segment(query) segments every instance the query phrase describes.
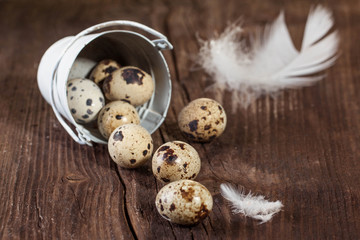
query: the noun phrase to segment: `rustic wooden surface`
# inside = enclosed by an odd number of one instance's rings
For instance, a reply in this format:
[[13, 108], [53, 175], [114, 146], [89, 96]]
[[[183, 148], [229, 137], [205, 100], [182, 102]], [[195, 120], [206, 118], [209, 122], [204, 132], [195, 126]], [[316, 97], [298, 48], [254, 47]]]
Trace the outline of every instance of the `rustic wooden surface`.
[[[249, 30], [273, 20], [281, 9], [285, 9], [287, 22], [294, 40], [299, 47], [311, 1], [216, 0], [212, 1], [163, 1], [129, 0], [125, 1], [67, 0], [52, 1], [0, 0], [0, 130], [0, 238], [5, 239], [242, 239], [360, 239], [360, 227], [360, 86], [360, 2], [356, 0], [322, 2], [333, 10], [336, 24], [341, 36], [341, 54], [335, 66], [326, 72], [327, 78], [311, 87], [283, 92], [275, 100], [268, 97], [261, 98], [246, 110], [240, 109], [232, 115], [230, 93], [223, 93], [220, 99], [228, 113], [228, 124], [225, 133], [218, 139], [208, 144], [193, 144], [202, 158], [202, 169], [197, 179], [213, 193], [214, 208], [209, 218], [195, 227], [181, 227], [165, 221], [156, 211], [154, 200], [157, 192], [162, 186], [152, 175], [149, 164], [137, 170], [118, 169], [108, 156], [106, 146], [98, 145], [94, 147], [80, 146], [71, 139], [56, 120], [51, 108], [41, 96], [36, 83], [36, 76], [39, 60], [46, 49], [58, 39], [75, 34], [89, 26], [105, 21], [117, 19], [134, 20], [154, 28], [165, 34], [174, 46], [174, 51], [165, 53], [171, 72], [173, 87], [172, 103], [165, 123], [153, 135], [155, 148], [170, 140], [185, 140], [177, 127], [176, 118], [181, 108], [191, 100], [201, 97], [220, 97], [202, 90], [212, 82], [203, 71], [192, 71], [193, 59], [199, 48], [196, 34], [205, 39], [224, 29], [227, 23], [243, 16]], [[219, 184], [228, 182], [284, 203], [284, 208], [271, 222], [261, 225], [255, 221], [231, 213], [229, 207], [219, 193]]]

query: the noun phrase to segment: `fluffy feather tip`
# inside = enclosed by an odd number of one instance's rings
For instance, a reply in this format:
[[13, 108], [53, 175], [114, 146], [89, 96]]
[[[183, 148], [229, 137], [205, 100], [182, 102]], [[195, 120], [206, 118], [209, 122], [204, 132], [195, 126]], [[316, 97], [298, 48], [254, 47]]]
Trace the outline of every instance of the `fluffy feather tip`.
[[252, 218], [260, 221], [260, 224], [264, 223], [272, 219], [273, 215], [277, 213], [282, 209], [283, 205], [280, 201], [271, 202], [265, 199], [265, 197], [260, 195], [257, 196], [250, 193], [246, 194], [242, 191], [238, 191], [228, 184], [221, 184], [220, 187], [221, 195], [231, 203], [232, 208], [232, 212], [235, 214], [240, 213], [247, 217], [251, 217]]

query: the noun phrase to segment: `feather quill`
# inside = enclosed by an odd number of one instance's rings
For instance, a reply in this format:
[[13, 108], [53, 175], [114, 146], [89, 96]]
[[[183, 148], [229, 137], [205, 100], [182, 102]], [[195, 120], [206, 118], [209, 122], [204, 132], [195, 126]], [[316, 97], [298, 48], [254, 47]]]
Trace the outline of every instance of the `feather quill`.
[[248, 217], [261, 221], [260, 224], [264, 223], [272, 219], [273, 215], [277, 213], [282, 209], [283, 205], [280, 201], [271, 202], [265, 199], [263, 195], [256, 196], [250, 193], [246, 194], [242, 191], [240, 192], [234, 189], [231, 185], [227, 184], [221, 184], [220, 187], [221, 195], [230, 202], [232, 206], [232, 210], [234, 214], [240, 213]]
[[240, 24], [231, 24], [219, 37], [206, 41], [202, 41], [199, 53], [198, 62], [205, 71], [214, 78], [215, 82], [211, 87], [219, 87], [222, 89], [234, 90], [238, 96], [234, 99], [241, 99], [240, 103], [243, 107], [247, 107], [253, 100], [264, 94], [273, 94], [283, 89], [292, 88], [296, 88], [310, 85], [324, 77], [320, 72], [326, 69], [334, 64], [337, 56], [339, 41], [339, 36], [337, 30], [329, 34], [333, 24], [333, 18], [331, 12], [325, 7], [318, 5], [310, 11], [305, 28], [301, 50], [299, 51], [295, 48], [286, 25], [283, 12], [281, 12], [275, 21], [271, 24], [266, 26], [263, 31], [256, 34], [249, 39], [250, 44], [246, 44], [246, 42], [242, 36], [243, 30]]

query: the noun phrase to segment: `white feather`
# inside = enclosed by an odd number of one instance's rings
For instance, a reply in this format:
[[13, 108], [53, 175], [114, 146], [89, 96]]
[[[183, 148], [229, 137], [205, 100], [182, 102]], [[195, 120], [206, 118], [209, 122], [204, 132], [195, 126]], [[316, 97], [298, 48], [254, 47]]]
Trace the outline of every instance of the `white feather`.
[[283, 89], [307, 86], [323, 78], [323, 75], [317, 74], [326, 69], [335, 63], [339, 41], [338, 31], [328, 34], [333, 25], [333, 20], [331, 12], [327, 9], [319, 5], [310, 11], [306, 25], [302, 45], [300, 53], [294, 46], [284, 20], [284, 15], [283, 11], [271, 25], [266, 26], [262, 33], [254, 35], [250, 40], [250, 45], [246, 43], [242, 36], [243, 30], [239, 24], [232, 24], [217, 38], [202, 42], [199, 54], [199, 63], [215, 80], [215, 86], [219, 86], [226, 89], [236, 91], [240, 96], [242, 106], [247, 107], [253, 99], [265, 94], [272, 94]]
[[261, 224], [266, 222], [270, 220], [273, 216], [275, 214], [279, 212], [283, 206], [280, 201], [272, 202], [265, 200], [264, 196], [256, 196], [250, 193], [246, 194], [243, 192], [239, 192], [232, 187], [231, 185], [227, 184], [221, 184], [220, 187], [221, 193], [224, 198], [231, 202], [232, 210], [234, 214], [240, 213], [244, 215], [261, 221]]
[[316, 9], [311, 9], [308, 18], [308, 23], [312, 23], [306, 25], [302, 44], [302, 49], [304, 49], [312, 45], [319, 40], [324, 37], [329, 30], [330, 30], [333, 25], [333, 21], [332, 14], [325, 8], [320, 5], [319, 5], [314, 8]]

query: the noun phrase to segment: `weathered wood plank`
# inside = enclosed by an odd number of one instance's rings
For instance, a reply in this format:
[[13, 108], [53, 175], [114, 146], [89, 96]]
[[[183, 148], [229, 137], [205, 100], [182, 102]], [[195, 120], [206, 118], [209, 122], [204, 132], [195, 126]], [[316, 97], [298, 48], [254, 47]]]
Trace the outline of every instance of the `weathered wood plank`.
[[[213, 36], [214, 31], [221, 32], [229, 21], [234, 21], [243, 16], [245, 20], [244, 26], [251, 30], [273, 20], [281, 9], [285, 9], [287, 22], [296, 45], [300, 45], [306, 18], [311, 1], [168, 1], [164, 0], [148, 1], [59, 1], [55, 3], [43, 0], [38, 2], [16, 1], [0, 1], [0, 62], [0, 128], [2, 132], [0, 139], [0, 238], [7, 239], [72, 239], [294, 239], [360, 239], [360, 168], [357, 163], [360, 158], [360, 99], [359, 95], [360, 33], [360, 5], [356, 0], [323, 2], [333, 9], [337, 27], [341, 36], [341, 54], [335, 66], [326, 72], [327, 78], [311, 87], [281, 92], [277, 98], [263, 97], [246, 110], [240, 109], [232, 113], [231, 93], [203, 91], [212, 81], [203, 71], [194, 69], [194, 59], [199, 48], [196, 34], [204, 40]], [[36, 84], [36, 74], [38, 63], [44, 51], [54, 42], [62, 37], [75, 34], [87, 27], [97, 23], [116, 19], [127, 19], [141, 22], [164, 33], [175, 47], [173, 51], [164, 53], [169, 64], [173, 85], [172, 101], [166, 121], [153, 135], [155, 148], [170, 140], [186, 140], [179, 131], [176, 120], [179, 112], [189, 101], [201, 97], [211, 97], [221, 101], [228, 113], [228, 125], [224, 135], [209, 144], [192, 144], [198, 151], [202, 160], [202, 168], [197, 180], [209, 188], [214, 198], [214, 212], [201, 224], [191, 227], [183, 227], [168, 223], [157, 213], [154, 202], [157, 191], [163, 186], [152, 175], [150, 164], [136, 170], [120, 169], [108, 156], [106, 146], [97, 145], [92, 148], [78, 145], [69, 137], [56, 120], [50, 107], [42, 98]], [[228, 206], [219, 193], [219, 184], [228, 182], [282, 201], [286, 207], [271, 222], [262, 225], [238, 215], [232, 215]]]

